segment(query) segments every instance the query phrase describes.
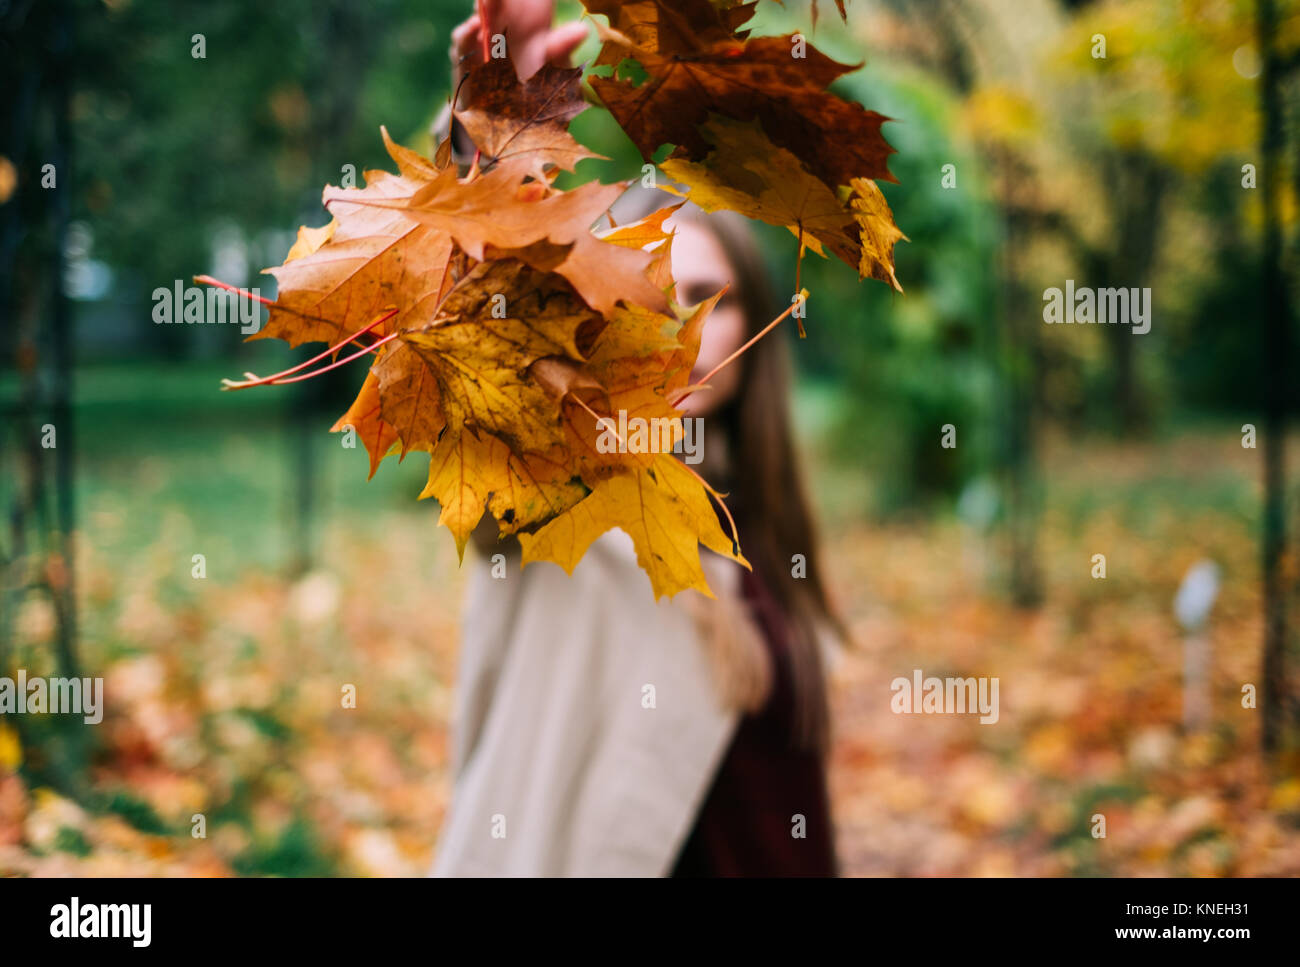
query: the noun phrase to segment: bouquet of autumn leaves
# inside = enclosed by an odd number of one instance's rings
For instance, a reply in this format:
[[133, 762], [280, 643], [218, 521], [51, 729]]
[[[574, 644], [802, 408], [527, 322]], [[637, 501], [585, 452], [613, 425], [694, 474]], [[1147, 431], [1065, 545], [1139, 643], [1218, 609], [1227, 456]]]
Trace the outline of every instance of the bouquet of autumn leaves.
[[[554, 185], [555, 175], [592, 155], [568, 133], [568, 123], [586, 107], [579, 70], [547, 66], [521, 83], [509, 57], [493, 58], [486, 49], [458, 90], [453, 112], [479, 151], [463, 174], [445, 140], [430, 159], [383, 136], [397, 171], [367, 171], [364, 188], [325, 188], [322, 202], [334, 218], [322, 228], [302, 228], [283, 265], [271, 269], [279, 288], [259, 337], [329, 345], [320, 355], [276, 376], [225, 382], [231, 390], [301, 380], [313, 363], [368, 358], [371, 365], [355, 401], [332, 429], [353, 428], [368, 450], [371, 476], [386, 455], [429, 452], [429, 478], [421, 497], [435, 497], [460, 552], [486, 512], [495, 517], [500, 535], [518, 535], [525, 563], [549, 559], [571, 571], [594, 539], [615, 526], [630, 535], [656, 598], [692, 587], [710, 593], [699, 561], [700, 544], [747, 566], [721, 496], [673, 454], [597, 445], [620, 412], [681, 433], [681, 409], [708, 314], [721, 292], [695, 307], [676, 303], [666, 206], [637, 223], [592, 230], [628, 185], [589, 183], [565, 192]], [[900, 233], [873, 179], [889, 177], [880, 116], [827, 92], [829, 82], [848, 69], [812, 49], [793, 57], [800, 37], [749, 38], [741, 29], [754, 4], [689, 0], [590, 1], [603, 44], [591, 80], [596, 94], [648, 160], [665, 141], [677, 146], [660, 168], [706, 211], [728, 208], [791, 229], [803, 250], [831, 251], [861, 272], [894, 284], [893, 247]], [[638, 83], [617, 74], [629, 60], [649, 75]]]

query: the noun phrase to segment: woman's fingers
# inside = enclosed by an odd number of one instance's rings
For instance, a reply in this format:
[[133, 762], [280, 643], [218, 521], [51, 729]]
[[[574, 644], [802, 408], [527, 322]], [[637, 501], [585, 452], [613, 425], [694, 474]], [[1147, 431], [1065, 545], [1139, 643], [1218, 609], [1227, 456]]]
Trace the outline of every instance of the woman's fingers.
[[458, 60], [476, 47], [479, 42], [480, 19], [476, 13], [453, 29], [451, 36], [451, 53], [453, 61]]
[[[564, 24], [553, 30], [549, 29], [554, 0], [485, 0], [484, 8], [493, 31], [506, 34], [516, 68], [522, 79], [530, 76], [545, 63], [567, 67], [573, 52], [588, 36], [588, 27], [580, 22]], [[482, 42], [480, 16], [476, 13], [452, 30], [451, 57], [454, 64], [477, 50]]]
[[569, 66], [572, 53], [585, 41], [589, 33], [587, 25], [581, 22], [574, 22], [559, 26], [550, 32], [545, 45], [545, 62], [556, 66], [565, 67]]
[[545, 64], [564, 67], [569, 65], [572, 52], [584, 41], [587, 35], [587, 27], [581, 23], [569, 23], [552, 30], [548, 30], [531, 37], [527, 42], [512, 47], [511, 51], [520, 79], [527, 79]]
[[507, 27], [511, 36], [520, 39], [526, 39], [543, 32], [549, 28], [554, 16], [554, 0], [483, 0], [483, 9], [494, 31], [506, 32]]

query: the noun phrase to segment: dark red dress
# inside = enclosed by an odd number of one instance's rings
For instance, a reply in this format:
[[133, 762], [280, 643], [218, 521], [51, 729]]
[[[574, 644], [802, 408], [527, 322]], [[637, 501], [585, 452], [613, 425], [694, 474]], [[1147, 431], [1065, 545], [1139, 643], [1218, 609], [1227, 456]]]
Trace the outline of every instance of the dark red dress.
[[[776, 602], [752, 571], [743, 571], [743, 594], [760, 626], [776, 672], [770, 699], [759, 712], [743, 717], [673, 870], [672, 876], [837, 876], [825, 767], [819, 754], [795, 745], [795, 704], [787, 622]], [[798, 815], [803, 817], [802, 838], [796, 836]]]

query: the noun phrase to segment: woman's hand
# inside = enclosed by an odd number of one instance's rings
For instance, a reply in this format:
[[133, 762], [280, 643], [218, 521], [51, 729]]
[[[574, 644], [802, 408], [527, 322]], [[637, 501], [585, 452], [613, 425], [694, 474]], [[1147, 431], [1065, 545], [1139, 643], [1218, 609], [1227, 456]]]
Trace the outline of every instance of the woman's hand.
[[[508, 49], [519, 77], [525, 80], [547, 63], [568, 67], [570, 55], [587, 37], [588, 29], [582, 22], [568, 23], [551, 30], [554, 13], [554, 0], [482, 0], [482, 7], [492, 34], [506, 34]], [[452, 34], [451, 57], [454, 67], [454, 80], [459, 81], [460, 59], [482, 48], [482, 22], [477, 12], [454, 29]]]

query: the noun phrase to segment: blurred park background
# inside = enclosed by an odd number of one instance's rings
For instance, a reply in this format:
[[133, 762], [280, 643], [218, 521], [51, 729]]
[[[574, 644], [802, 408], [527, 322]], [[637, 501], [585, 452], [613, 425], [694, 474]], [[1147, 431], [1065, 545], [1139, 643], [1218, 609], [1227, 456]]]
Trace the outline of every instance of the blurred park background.
[[[1299, 391], [1294, 315], [1300, 175], [1300, 3], [1285, 0], [849, 0], [847, 26], [824, 0], [811, 41], [838, 60], [865, 63], [838, 90], [887, 116], [897, 184], [882, 187], [909, 241], [896, 251], [902, 297], [833, 263], [805, 264], [810, 334], [794, 346], [800, 372], [794, 410], [825, 541], [830, 582], [859, 643], [837, 670], [833, 800], [846, 873], [1071, 875], [1300, 874], [1299, 439], [1285, 437]], [[419, 148], [447, 95], [449, 32], [471, 7], [451, 0], [172, 0], [0, 2], [0, 306], [0, 506], [0, 674], [104, 676], [107, 714], [95, 729], [70, 716], [0, 717], [0, 874], [420, 875], [426, 870], [449, 790], [447, 734], [462, 576], [434, 506], [416, 501], [426, 468], [388, 460], [369, 483], [365, 455], [327, 433], [365, 375], [348, 367], [306, 384], [221, 395], [220, 377], [279, 370], [306, 357], [269, 340], [246, 345], [236, 325], [154, 325], [151, 292], [203, 273], [275, 294], [261, 268], [281, 263], [299, 224], [322, 225], [321, 186], [388, 163], [378, 127]], [[1001, 720], [891, 714], [889, 681], [912, 672], [1000, 677]], [[1043, 325], [1042, 292], [1065, 282], [1152, 288], [1152, 328]], [[575, 121], [576, 135], [612, 161], [583, 163], [583, 177], [630, 178], [641, 163], [608, 117], [594, 108]], [[1217, 567], [1218, 590], [1202, 628], [1173, 609], [1180, 583], [1202, 561]], [[812, 29], [808, 0], [762, 1], [757, 33]], [[1185, 656], [1208, 643], [1207, 698], [1187, 721]], [[789, 234], [760, 228], [775, 280], [793, 276]], [[357, 685], [358, 708], [340, 709], [340, 682]]]

